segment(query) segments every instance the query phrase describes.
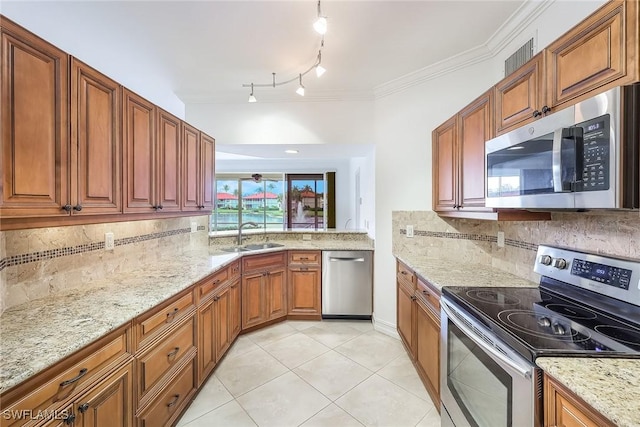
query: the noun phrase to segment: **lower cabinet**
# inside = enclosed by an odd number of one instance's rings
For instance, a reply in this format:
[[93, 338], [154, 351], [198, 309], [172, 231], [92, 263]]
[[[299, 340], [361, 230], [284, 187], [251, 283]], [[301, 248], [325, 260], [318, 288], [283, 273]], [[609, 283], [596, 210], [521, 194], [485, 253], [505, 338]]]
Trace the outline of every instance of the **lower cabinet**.
[[544, 377], [544, 427], [612, 427], [616, 425], [614, 424], [599, 413], [589, 405], [577, 397], [570, 391], [551, 377], [545, 374]]
[[440, 319], [439, 292], [432, 286], [416, 277], [415, 273], [402, 263], [398, 261], [397, 266], [397, 329], [402, 341], [406, 348], [425, 387], [438, 411], [440, 410]]
[[248, 256], [243, 258], [242, 293], [242, 326], [243, 330], [264, 324], [269, 321], [287, 316], [286, 269], [286, 264], [284, 252], [271, 254]]
[[288, 317], [292, 318], [307, 319], [321, 319], [321, 251], [290, 251], [288, 259], [287, 281], [288, 305]]
[[190, 402], [197, 389], [196, 374], [196, 359], [194, 354], [192, 358], [173, 375], [170, 378], [168, 384], [161, 389], [159, 394], [140, 412], [137, 418], [137, 427], [156, 427], [169, 426], [173, 425], [184, 409]]

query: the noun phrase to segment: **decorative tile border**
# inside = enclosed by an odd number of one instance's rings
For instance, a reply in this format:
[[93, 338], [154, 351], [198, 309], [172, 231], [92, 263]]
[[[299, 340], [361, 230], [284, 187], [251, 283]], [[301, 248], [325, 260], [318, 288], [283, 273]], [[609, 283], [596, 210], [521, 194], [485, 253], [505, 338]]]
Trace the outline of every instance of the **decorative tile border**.
[[[104, 243], [103, 241], [69, 247], [59, 248], [25, 254], [16, 255], [3, 258], [0, 262], [0, 271], [8, 267], [62, 257], [81, 253], [85, 253], [104, 249]], [[114, 246], [122, 246], [150, 240], [162, 238], [191, 232], [190, 228], [179, 229], [124, 238], [114, 240]], [[206, 226], [197, 226], [198, 231], [206, 230]]]
[[[497, 237], [483, 234], [468, 234], [462, 233], [442, 232], [430, 231], [414, 230], [414, 235], [417, 236], [442, 238], [453, 239], [477, 241], [485, 241], [495, 243], [497, 243]], [[538, 247], [538, 244], [516, 240], [507, 238], [504, 245], [533, 251], [537, 251]], [[406, 229], [400, 229], [400, 234], [406, 235]]]

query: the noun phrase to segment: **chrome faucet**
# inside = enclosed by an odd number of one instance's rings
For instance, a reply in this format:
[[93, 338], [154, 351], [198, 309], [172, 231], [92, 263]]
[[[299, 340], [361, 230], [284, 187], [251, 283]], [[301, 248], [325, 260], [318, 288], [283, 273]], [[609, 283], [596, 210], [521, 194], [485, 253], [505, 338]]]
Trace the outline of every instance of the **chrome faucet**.
[[256, 227], [260, 226], [255, 222], [250, 221], [248, 222], [242, 223], [238, 228], [238, 234], [237, 241], [237, 245], [241, 245], [243, 240], [242, 235], [242, 228], [248, 225], [252, 225], [252, 226]]

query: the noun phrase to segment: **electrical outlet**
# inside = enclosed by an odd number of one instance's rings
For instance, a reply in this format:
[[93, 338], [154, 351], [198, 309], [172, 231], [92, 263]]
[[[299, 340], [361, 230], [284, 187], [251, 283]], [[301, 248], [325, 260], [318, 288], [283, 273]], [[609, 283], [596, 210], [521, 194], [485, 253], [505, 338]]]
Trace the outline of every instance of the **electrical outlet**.
[[191, 222], [191, 233], [193, 233], [197, 232], [197, 222], [193, 221], [195, 222]]
[[312, 240], [312, 236], [309, 234], [303, 234], [302, 236], [302, 240], [306, 240], [307, 241]]
[[114, 240], [114, 233], [112, 232], [108, 232], [106, 233], [105, 234], [105, 250], [114, 250], [114, 245], [115, 247]]
[[497, 246], [500, 247], [504, 247], [505, 245], [505, 239], [504, 232], [500, 231], [498, 231], [497, 234]]
[[412, 225], [407, 225], [406, 228], [406, 236], [407, 238], [411, 238], [414, 237], [414, 226]]

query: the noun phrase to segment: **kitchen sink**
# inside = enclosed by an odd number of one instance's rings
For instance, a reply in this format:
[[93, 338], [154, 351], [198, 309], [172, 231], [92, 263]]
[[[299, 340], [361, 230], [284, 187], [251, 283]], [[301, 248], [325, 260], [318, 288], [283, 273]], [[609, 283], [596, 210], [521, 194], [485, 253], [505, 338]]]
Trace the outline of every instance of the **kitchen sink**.
[[242, 247], [246, 249], [247, 250], [259, 250], [281, 247], [285, 246], [283, 244], [273, 243], [264, 243], [262, 244], [249, 244]]
[[243, 252], [260, 250], [281, 247], [285, 246], [283, 244], [273, 243], [263, 243], [261, 244], [250, 244], [243, 246], [238, 246], [222, 248], [221, 250], [225, 252]]

